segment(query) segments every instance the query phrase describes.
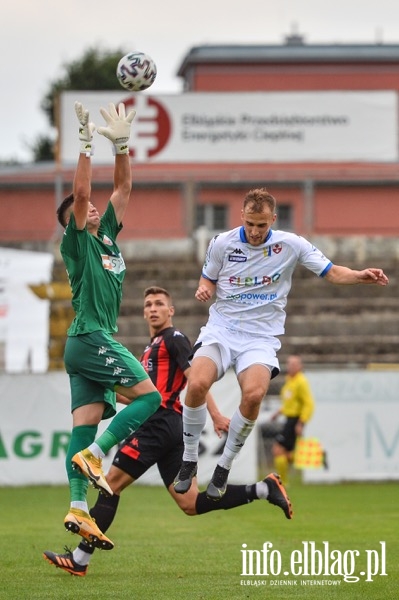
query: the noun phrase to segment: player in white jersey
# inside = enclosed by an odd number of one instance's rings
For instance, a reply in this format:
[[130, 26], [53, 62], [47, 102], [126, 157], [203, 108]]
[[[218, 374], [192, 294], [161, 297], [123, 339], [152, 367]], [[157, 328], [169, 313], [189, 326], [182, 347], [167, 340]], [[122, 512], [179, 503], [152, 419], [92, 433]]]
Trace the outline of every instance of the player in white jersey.
[[190, 488], [192, 479], [197, 473], [199, 439], [206, 422], [206, 407], [205, 396], [213, 383], [221, 378], [230, 367], [234, 368], [241, 391], [241, 402], [232, 417], [224, 451], [219, 460], [207, 489], [208, 497], [218, 501], [225, 493], [229, 471], [234, 460], [254, 427], [261, 403], [268, 389], [270, 380], [279, 373], [279, 362], [276, 354], [282, 344], [276, 336], [284, 334], [285, 308], [295, 267], [299, 263], [333, 284], [367, 284], [388, 285], [388, 279], [381, 268], [355, 270], [334, 264], [307, 240], [294, 234], [270, 229], [276, 220], [276, 200], [265, 188], [251, 190], [246, 194], [241, 212], [242, 226], [218, 235], [210, 242], [195, 298], [204, 303], [216, 293], [216, 302], [210, 307], [208, 323], [202, 328], [195, 347], [183, 411], [183, 436], [185, 448], [181, 468], [174, 481], [175, 492], [186, 493]]

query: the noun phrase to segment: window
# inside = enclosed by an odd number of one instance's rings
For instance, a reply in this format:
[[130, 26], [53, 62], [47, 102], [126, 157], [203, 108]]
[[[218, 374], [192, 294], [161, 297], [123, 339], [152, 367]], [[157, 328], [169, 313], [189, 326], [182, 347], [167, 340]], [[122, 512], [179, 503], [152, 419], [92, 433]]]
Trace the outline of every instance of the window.
[[274, 225], [273, 229], [279, 229], [289, 231], [293, 231], [293, 209], [292, 205], [288, 204], [278, 204], [277, 209], [277, 219]]
[[196, 220], [195, 227], [205, 226], [210, 231], [220, 232], [227, 229], [227, 208], [225, 205], [199, 204], [196, 208]]

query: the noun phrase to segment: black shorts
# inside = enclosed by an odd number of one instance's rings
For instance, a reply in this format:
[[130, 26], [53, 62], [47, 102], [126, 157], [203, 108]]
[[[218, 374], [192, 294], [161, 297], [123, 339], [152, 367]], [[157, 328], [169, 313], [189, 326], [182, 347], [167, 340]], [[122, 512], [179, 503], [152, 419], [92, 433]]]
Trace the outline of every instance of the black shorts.
[[150, 418], [141, 425], [137, 431], [126, 439], [115, 455], [113, 465], [122, 470], [136, 480], [148, 470], [152, 465], [157, 464], [160, 475], [167, 489], [173, 481], [180, 468], [184, 449], [183, 436], [182, 416], [173, 410], [160, 408]]
[[295, 431], [295, 427], [300, 417], [287, 417], [284, 425], [280, 433], [276, 434], [276, 441], [288, 451], [290, 452], [294, 450], [296, 442], [297, 437]]

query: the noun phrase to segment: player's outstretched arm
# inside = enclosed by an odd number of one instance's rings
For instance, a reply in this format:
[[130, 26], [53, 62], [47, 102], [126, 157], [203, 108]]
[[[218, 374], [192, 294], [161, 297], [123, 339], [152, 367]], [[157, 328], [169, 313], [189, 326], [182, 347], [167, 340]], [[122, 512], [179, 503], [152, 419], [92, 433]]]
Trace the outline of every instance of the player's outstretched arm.
[[80, 152], [77, 167], [75, 173], [73, 185], [74, 204], [73, 209], [76, 225], [78, 229], [83, 229], [86, 225], [88, 211], [91, 192], [91, 177], [92, 171], [90, 158], [93, 153], [93, 146], [92, 142], [95, 125], [89, 120], [89, 111], [79, 102], [75, 102], [75, 110], [79, 123], [79, 130]]
[[374, 284], [384, 286], [388, 284], [389, 280], [381, 268], [367, 268], [363, 270], [354, 270], [344, 266], [333, 265], [326, 275], [325, 278], [330, 282], [336, 284]]
[[110, 140], [113, 146], [113, 150], [115, 155], [114, 180], [114, 189], [111, 197], [111, 201], [113, 205], [118, 223], [122, 222], [130, 197], [132, 183], [132, 179], [129, 155], [129, 142], [131, 130], [131, 124], [137, 111], [132, 110], [127, 114], [123, 103], [118, 104], [118, 110], [112, 102], [107, 110], [101, 107], [100, 111], [106, 123], [106, 127], [98, 127], [97, 132]]

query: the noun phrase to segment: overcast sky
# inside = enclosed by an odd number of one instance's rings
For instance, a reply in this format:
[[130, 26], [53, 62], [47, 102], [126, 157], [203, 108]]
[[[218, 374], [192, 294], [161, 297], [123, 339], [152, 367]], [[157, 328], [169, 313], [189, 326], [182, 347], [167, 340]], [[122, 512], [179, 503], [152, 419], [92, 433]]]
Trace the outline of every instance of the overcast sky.
[[176, 73], [184, 57], [193, 46], [218, 43], [249, 44], [282, 44], [286, 35], [295, 31], [303, 35], [306, 43], [399, 43], [399, 0], [200, 0], [152, 0], [148, 2], [131, 0], [68, 0], [62, 3], [51, 0], [4, 0], [1, 10], [0, 60], [2, 77], [0, 111], [0, 160], [11, 158], [28, 161], [30, 154], [28, 147], [41, 134], [46, 135], [51, 131], [46, 118], [40, 107], [40, 102], [49, 89], [50, 83], [63, 74], [62, 65], [80, 58], [89, 47], [98, 46], [106, 50], [114, 50], [120, 46], [128, 51], [135, 49], [149, 53], [157, 63], [158, 77], [152, 88], [152, 94], [179, 93], [183, 83]]

